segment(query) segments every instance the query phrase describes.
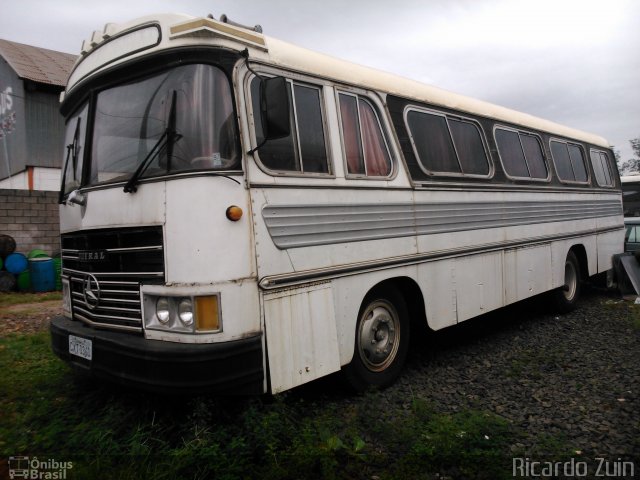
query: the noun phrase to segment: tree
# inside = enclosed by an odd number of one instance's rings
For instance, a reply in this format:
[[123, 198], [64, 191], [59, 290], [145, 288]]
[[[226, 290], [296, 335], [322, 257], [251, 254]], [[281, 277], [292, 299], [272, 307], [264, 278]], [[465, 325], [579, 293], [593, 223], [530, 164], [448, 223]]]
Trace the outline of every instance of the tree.
[[634, 152], [635, 157], [639, 158], [640, 160], [640, 137], [630, 140], [631, 145]]
[[634, 154], [634, 157], [625, 161], [621, 163], [619, 158], [617, 158], [620, 172], [621, 174], [625, 174], [636, 173], [640, 172], [640, 137], [634, 138], [636, 139], [629, 140]]

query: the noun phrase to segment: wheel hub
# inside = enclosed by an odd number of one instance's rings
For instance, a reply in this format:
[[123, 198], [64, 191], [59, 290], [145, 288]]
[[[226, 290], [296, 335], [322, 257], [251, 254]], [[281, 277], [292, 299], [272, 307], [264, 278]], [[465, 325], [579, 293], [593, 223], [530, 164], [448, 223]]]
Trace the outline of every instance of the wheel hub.
[[382, 301], [378, 301], [371, 304], [368, 309], [364, 312], [359, 333], [359, 353], [365, 365], [369, 370], [376, 371], [384, 370], [388, 365], [392, 363], [397, 353], [399, 336], [399, 317], [392, 305]]

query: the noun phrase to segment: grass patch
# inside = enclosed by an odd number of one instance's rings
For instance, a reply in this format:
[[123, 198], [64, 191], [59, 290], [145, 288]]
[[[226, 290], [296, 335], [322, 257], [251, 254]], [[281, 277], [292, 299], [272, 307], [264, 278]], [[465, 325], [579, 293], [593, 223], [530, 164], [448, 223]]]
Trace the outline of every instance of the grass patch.
[[636, 330], [640, 330], [640, 305], [635, 305], [635, 304], [630, 306], [630, 310], [631, 324], [633, 329]]
[[621, 311], [621, 310], [625, 312], [631, 324], [631, 327], [635, 330], [640, 330], [640, 304], [636, 304], [632, 302], [626, 301], [606, 301], [601, 304], [606, 308]]
[[509, 366], [506, 370], [506, 375], [511, 378], [519, 378], [526, 376], [529, 378], [538, 380], [542, 378], [545, 372], [551, 370], [556, 369], [560, 358], [557, 352], [547, 347], [540, 348], [525, 348], [517, 352], [517, 356], [512, 359]]
[[0, 307], [29, 303], [38, 303], [55, 300], [62, 300], [62, 292], [30, 293], [15, 293], [9, 292], [7, 293], [0, 293]]
[[394, 469], [393, 476], [397, 478], [432, 478], [433, 473], [454, 478], [480, 478], [493, 479], [510, 478], [511, 456], [510, 446], [515, 439], [515, 434], [509, 423], [502, 418], [490, 413], [469, 410], [451, 414], [438, 413], [425, 400], [414, 400], [411, 413], [404, 421], [395, 425], [397, 432], [393, 439], [397, 444], [401, 459]]
[[[277, 396], [228, 399], [207, 397], [165, 397], [106, 387], [79, 378], [50, 352], [48, 331], [33, 335], [9, 336], [0, 341], [0, 458], [15, 455], [35, 456], [75, 462], [67, 478], [237, 479], [250, 478], [288, 479], [300, 478], [347, 479], [370, 479], [374, 476], [386, 479], [480, 478], [485, 479], [511, 478], [512, 445], [519, 440], [519, 433], [503, 419], [490, 413], [466, 410], [456, 413], [442, 413], [425, 399], [415, 398], [408, 408], [397, 407], [390, 411], [390, 404], [384, 401], [384, 392], [349, 398], [316, 398], [295, 391]], [[541, 446], [559, 449], [552, 439], [545, 439]]]

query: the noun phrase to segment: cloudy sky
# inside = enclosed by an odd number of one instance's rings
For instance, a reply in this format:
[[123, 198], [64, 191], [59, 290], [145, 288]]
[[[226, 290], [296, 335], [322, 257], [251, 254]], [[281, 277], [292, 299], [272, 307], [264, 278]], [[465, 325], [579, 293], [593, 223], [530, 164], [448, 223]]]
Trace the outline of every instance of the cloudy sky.
[[224, 12], [233, 20], [248, 24], [261, 24], [266, 34], [319, 51], [522, 111], [603, 136], [620, 152], [624, 161], [632, 156], [629, 139], [640, 137], [640, 2], [633, 0], [409, 0], [383, 1], [349, 0], [156, 0], [152, 1], [118, 0], [99, 2], [88, 0], [5, 0], [0, 10], [0, 38], [72, 53], [78, 53], [83, 39], [108, 22], [121, 22], [156, 12], [178, 12], [201, 16], [211, 13], [217, 18]]

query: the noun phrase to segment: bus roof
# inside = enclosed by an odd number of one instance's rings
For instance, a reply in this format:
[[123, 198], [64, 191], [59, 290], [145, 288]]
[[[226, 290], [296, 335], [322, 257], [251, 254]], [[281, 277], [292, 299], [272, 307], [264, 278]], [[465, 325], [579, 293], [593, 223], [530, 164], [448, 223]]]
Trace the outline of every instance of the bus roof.
[[[107, 24], [103, 32], [97, 32], [83, 45], [82, 56], [76, 64], [76, 68], [91, 57], [92, 50], [99, 48], [105, 39], [138, 29], [155, 21], [164, 32], [157, 46], [144, 52], [136, 53], [136, 56], [184, 44], [194, 45], [194, 40], [198, 44], [221, 45], [241, 50], [249, 47], [251, 59], [262, 63], [367, 89], [399, 96], [434, 105], [494, 119], [526, 128], [538, 130], [608, 148], [608, 142], [602, 137], [565, 126], [524, 113], [448, 91], [397, 75], [360, 65], [294, 45], [230, 23], [224, 23], [211, 18], [203, 18], [180, 14], [163, 14], [139, 19], [119, 25]], [[81, 79], [72, 73], [68, 90]]]
[[400, 76], [349, 62], [297, 46], [269, 37], [265, 37], [270, 63], [281, 67], [315, 75], [376, 91], [412, 99], [434, 105], [461, 111], [506, 122], [513, 124], [583, 141], [592, 144], [609, 148], [609, 144], [603, 137], [578, 130], [521, 112], [455, 93]]

